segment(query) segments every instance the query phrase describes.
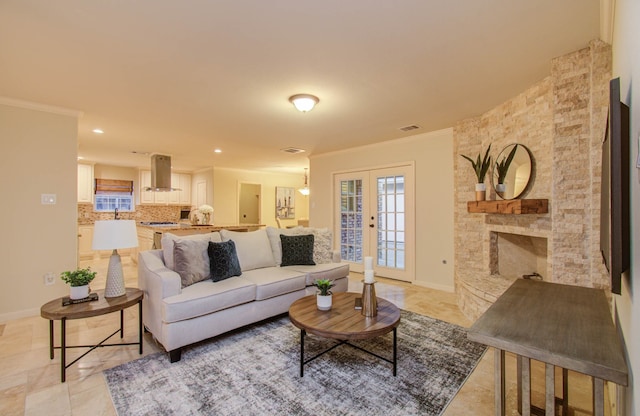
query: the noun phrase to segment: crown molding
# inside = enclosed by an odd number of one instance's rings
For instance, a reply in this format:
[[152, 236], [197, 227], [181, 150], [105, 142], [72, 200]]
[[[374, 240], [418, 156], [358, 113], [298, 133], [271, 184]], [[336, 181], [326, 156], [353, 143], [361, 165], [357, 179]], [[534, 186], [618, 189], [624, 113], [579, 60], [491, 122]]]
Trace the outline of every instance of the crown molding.
[[0, 96], [0, 105], [4, 105], [21, 108], [38, 111], [46, 112], [56, 114], [81, 118], [84, 114], [82, 111], [70, 109], [27, 101]]
[[615, 10], [616, 0], [600, 0], [600, 39], [608, 44], [612, 44], [613, 40], [613, 32], [615, 16]]

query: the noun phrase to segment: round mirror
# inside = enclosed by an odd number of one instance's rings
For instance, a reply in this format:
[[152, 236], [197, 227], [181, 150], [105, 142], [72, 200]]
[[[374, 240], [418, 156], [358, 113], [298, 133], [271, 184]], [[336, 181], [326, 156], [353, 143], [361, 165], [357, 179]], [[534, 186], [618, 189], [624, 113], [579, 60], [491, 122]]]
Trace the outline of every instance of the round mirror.
[[492, 184], [498, 196], [505, 200], [516, 199], [520, 197], [526, 190], [531, 179], [532, 169], [532, 157], [528, 148], [521, 144], [512, 144], [507, 146], [500, 152], [493, 165]]

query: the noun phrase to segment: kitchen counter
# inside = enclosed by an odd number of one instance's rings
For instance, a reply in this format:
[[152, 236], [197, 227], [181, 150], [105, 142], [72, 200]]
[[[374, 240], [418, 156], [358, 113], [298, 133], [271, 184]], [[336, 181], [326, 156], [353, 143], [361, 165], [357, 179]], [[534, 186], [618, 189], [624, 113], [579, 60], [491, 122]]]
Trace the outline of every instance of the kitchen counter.
[[138, 223], [137, 226], [143, 228], [152, 230], [156, 232], [170, 232], [177, 235], [184, 235], [202, 233], [213, 232], [225, 229], [235, 231], [253, 231], [265, 226], [264, 224], [252, 224], [230, 225], [194, 225], [182, 223], [180, 224], [158, 225], [149, 225]]
[[244, 232], [253, 231], [266, 226], [262, 224], [221, 225], [193, 225], [185, 223], [180, 224], [152, 225], [137, 223], [139, 245], [136, 251], [132, 256], [133, 261], [137, 263], [137, 251], [141, 251], [161, 248], [161, 240], [164, 233], [169, 233], [180, 236], [209, 233], [225, 229], [233, 231], [239, 231]]

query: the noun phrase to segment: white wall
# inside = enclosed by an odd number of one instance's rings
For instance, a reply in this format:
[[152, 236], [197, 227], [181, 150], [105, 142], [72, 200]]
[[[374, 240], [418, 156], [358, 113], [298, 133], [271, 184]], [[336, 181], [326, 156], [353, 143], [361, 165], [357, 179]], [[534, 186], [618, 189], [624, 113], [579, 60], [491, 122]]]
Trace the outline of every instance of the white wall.
[[[260, 184], [262, 186], [261, 193], [262, 197], [260, 207], [261, 223], [266, 225], [277, 226], [275, 219], [275, 195], [277, 186], [299, 188], [304, 186], [304, 171], [299, 174], [271, 173], [266, 172], [219, 168], [214, 168], [213, 204], [214, 210], [214, 223], [222, 225], [239, 223], [238, 203], [240, 183]], [[297, 219], [309, 217], [308, 198], [296, 191], [295, 208], [297, 218], [289, 220], [281, 220], [282, 226], [297, 225]]]
[[[454, 290], [453, 266], [453, 135], [452, 128], [337, 152], [310, 157], [310, 225], [317, 227], [329, 227], [333, 230], [333, 212], [334, 200], [332, 179], [335, 172], [371, 168], [411, 161], [415, 162], [416, 204], [415, 208], [416, 216], [416, 284], [450, 291]], [[333, 244], [337, 247], [336, 238]]]
[[[61, 271], [76, 269], [77, 237], [77, 116], [68, 111], [52, 112], [0, 104], [0, 136], [2, 140], [3, 161], [0, 165], [0, 186], [4, 195], [0, 210], [0, 222], [4, 237], [0, 257], [2, 268], [0, 275], [0, 322], [24, 316], [37, 315], [41, 305], [55, 298], [68, 294], [69, 289], [59, 278]], [[41, 194], [56, 194], [56, 205], [41, 205]], [[45, 287], [43, 276], [47, 271], [55, 274], [55, 285]]]
[[630, 106], [631, 191], [631, 220], [632, 224], [631, 237], [631, 271], [623, 279], [621, 296], [614, 296], [616, 310], [625, 342], [630, 370], [630, 385], [626, 395], [626, 415], [640, 415], [640, 382], [634, 382], [634, 375], [640, 376], [640, 170], [635, 167], [640, 131], [640, 24], [640, 0], [616, 0], [613, 45], [613, 77], [621, 77], [621, 97], [623, 102]]

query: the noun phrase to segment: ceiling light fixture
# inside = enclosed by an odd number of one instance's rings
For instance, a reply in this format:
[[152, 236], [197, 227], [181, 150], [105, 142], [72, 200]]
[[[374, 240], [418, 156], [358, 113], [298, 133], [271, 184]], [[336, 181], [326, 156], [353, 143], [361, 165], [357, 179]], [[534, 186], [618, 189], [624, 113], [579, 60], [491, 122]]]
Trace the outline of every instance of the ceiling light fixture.
[[102, 134], [105, 132], [102, 129], [96, 128], [92, 130], [94, 133], [98, 134]]
[[307, 112], [312, 110], [315, 105], [319, 103], [318, 97], [308, 94], [297, 94], [290, 97], [289, 100], [299, 111], [303, 112]]
[[304, 187], [298, 190], [303, 195], [307, 196], [311, 193], [310, 192], [308, 185], [307, 168], [305, 168], [304, 181]]
[[222, 150], [218, 148], [216, 148], [215, 150], [214, 148], [214, 153], [222, 153]]

